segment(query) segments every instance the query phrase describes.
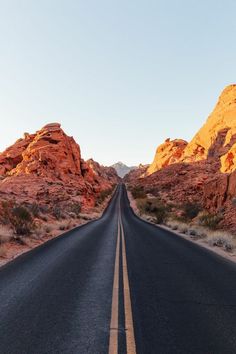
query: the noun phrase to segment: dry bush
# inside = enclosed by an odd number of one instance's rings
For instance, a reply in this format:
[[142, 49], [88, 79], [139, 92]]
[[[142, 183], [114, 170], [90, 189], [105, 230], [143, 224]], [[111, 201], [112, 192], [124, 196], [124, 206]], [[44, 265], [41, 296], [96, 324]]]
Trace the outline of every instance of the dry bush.
[[167, 226], [173, 230], [178, 230], [180, 226], [181, 225], [183, 224], [173, 220], [168, 220], [166, 223], [166, 227]]
[[191, 236], [189, 237], [196, 239], [203, 238], [207, 237], [205, 229], [197, 225], [191, 225], [181, 222], [176, 221], [178, 220], [168, 220], [166, 224], [169, 227], [173, 230], [175, 230], [180, 231], [178, 232]]
[[88, 215], [90, 214], [80, 214], [80, 218], [86, 221], [89, 221], [93, 219], [93, 217], [96, 217], [92, 214]]
[[226, 251], [231, 251], [235, 248], [235, 244], [232, 235], [229, 234], [225, 232], [221, 232], [217, 231], [219, 232], [215, 232], [208, 235], [208, 244], [211, 246], [221, 247]]
[[130, 190], [132, 195], [134, 199], [141, 199], [146, 198], [146, 194], [143, 187], [141, 186], [137, 186], [135, 187], [136, 186], [130, 188]]
[[71, 204], [70, 208], [70, 212], [74, 214], [75, 214], [76, 217], [79, 217], [81, 210], [81, 203], [79, 202], [73, 202], [75, 203]]
[[52, 210], [52, 215], [58, 220], [62, 219], [64, 216], [62, 209], [58, 206], [54, 206]]
[[17, 205], [13, 203], [15, 202], [9, 201], [7, 202], [2, 202], [2, 208], [0, 217], [1, 219], [0, 220], [4, 225], [8, 225], [13, 228], [14, 232], [18, 235], [23, 235], [30, 234], [35, 228], [35, 226], [33, 218], [30, 212], [26, 207], [22, 205]]
[[30, 234], [35, 227], [34, 222], [32, 216], [28, 210], [25, 207], [21, 206], [17, 206], [13, 208], [12, 212], [12, 216], [10, 220], [11, 224], [13, 227], [17, 235], [23, 235]]
[[179, 232], [184, 233], [182, 234], [187, 234], [188, 232], [188, 226], [184, 224], [180, 224], [178, 228]]
[[107, 190], [102, 190], [99, 194], [96, 200], [96, 206], [98, 206], [102, 204], [106, 199], [107, 198], [111, 195], [114, 189], [112, 186], [111, 188], [105, 189]]
[[145, 213], [146, 212], [147, 198], [138, 198], [137, 200], [136, 198], [136, 203], [137, 207], [140, 212], [141, 215]]
[[40, 216], [40, 212], [41, 212], [39, 205], [36, 203], [32, 203], [34, 204], [29, 205], [29, 209], [32, 215], [37, 218]]
[[199, 219], [198, 217], [199, 223], [200, 225], [208, 228], [212, 230], [214, 230], [218, 228], [219, 224], [222, 219], [222, 216], [218, 214], [202, 213], [203, 214], [199, 215]]
[[161, 224], [165, 222], [167, 219], [170, 208], [165, 204], [158, 198], [149, 198], [151, 199], [146, 198], [136, 199], [136, 204], [139, 210], [141, 215], [146, 214], [152, 216], [157, 224]]

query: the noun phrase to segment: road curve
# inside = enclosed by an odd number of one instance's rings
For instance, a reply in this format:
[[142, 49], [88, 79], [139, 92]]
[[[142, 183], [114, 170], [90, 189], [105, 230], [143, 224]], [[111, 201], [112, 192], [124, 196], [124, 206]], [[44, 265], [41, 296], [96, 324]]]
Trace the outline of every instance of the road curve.
[[0, 354], [126, 354], [173, 354], [180, 353], [219, 354], [236, 353], [236, 265], [217, 255], [167, 231], [145, 222], [136, 217], [130, 207], [124, 185], [118, 187], [102, 218], [67, 233], [21, 256], [0, 269]]

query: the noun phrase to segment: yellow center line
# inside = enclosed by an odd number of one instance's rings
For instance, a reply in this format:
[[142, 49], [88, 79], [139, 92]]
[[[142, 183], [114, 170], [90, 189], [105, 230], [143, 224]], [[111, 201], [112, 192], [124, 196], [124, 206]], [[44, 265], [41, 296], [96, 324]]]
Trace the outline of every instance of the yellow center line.
[[122, 260], [123, 268], [122, 266], [123, 277], [124, 299], [125, 322], [126, 334], [126, 338], [127, 354], [136, 354], [136, 346], [135, 341], [133, 320], [131, 300], [129, 282], [127, 266], [126, 248], [124, 234], [124, 229], [121, 217], [120, 203], [119, 202], [118, 225], [118, 231], [116, 249], [115, 265], [114, 274], [113, 286], [112, 305], [112, 309], [110, 327], [109, 350], [109, 354], [118, 354], [118, 338], [119, 328], [118, 330], [119, 322], [119, 268], [120, 246], [120, 238], [122, 243]]
[[115, 266], [114, 275], [113, 286], [112, 305], [112, 309], [110, 327], [109, 352], [109, 354], [118, 354], [118, 328], [119, 300], [119, 266], [120, 244], [120, 226], [118, 221], [118, 231], [116, 249]]
[[126, 336], [127, 354], [136, 354], [136, 348], [134, 332], [132, 309], [130, 291], [130, 290], [127, 265], [126, 250], [125, 240], [124, 235], [124, 230], [122, 220], [120, 215], [121, 234], [122, 246], [122, 253], [123, 273], [123, 277], [124, 297], [125, 319], [126, 332]]

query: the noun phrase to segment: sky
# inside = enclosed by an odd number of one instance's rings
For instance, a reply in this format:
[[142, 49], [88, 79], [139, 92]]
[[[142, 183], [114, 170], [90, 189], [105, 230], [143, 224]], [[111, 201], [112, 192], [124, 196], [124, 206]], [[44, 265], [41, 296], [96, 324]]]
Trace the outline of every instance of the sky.
[[26, 132], [32, 133], [51, 122], [60, 122], [67, 135], [72, 135], [80, 145], [84, 159], [92, 158], [105, 165], [121, 161], [129, 165], [151, 162], [157, 146], [167, 138], [181, 138], [190, 140], [201, 126], [213, 109], [219, 95], [225, 86], [236, 82], [236, 20], [236, 0], [58, 0], [0, 0], [0, 152]]

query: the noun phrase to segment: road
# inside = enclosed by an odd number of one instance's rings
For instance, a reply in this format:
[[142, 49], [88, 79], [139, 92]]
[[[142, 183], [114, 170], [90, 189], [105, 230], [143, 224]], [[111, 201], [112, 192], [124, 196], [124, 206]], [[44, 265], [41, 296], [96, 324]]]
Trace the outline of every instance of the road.
[[135, 216], [129, 205], [126, 191], [124, 186], [119, 185], [108, 207], [100, 219], [71, 231], [21, 256], [0, 269], [0, 354], [107, 354], [163, 354], [190, 353], [205, 354], [236, 354], [236, 265], [212, 252], [153, 225], [146, 223]]

